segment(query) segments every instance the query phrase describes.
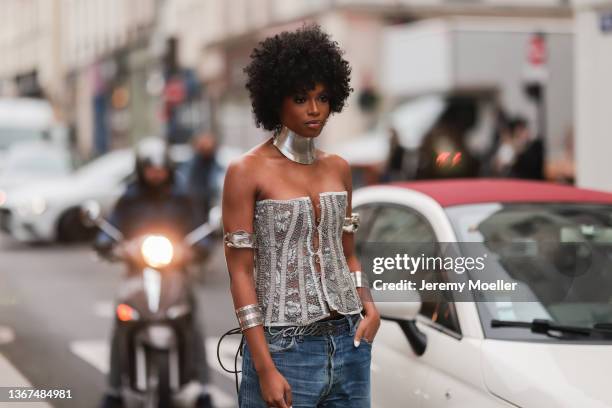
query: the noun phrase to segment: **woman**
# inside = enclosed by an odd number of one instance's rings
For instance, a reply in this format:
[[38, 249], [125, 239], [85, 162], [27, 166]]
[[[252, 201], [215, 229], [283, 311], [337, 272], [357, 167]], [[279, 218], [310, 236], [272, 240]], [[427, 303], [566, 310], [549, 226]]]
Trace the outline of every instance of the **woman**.
[[238, 320], [247, 343], [243, 351], [242, 380], [239, 401], [241, 407], [370, 407], [370, 346], [381, 323], [373, 302], [367, 300], [367, 286], [361, 279], [360, 265], [353, 248], [353, 235], [358, 223], [357, 217], [351, 214], [351, 177], [349, 165], [340, 157], [315, 149], [314, 140], [321, 132], [330, 114], [340, 112], [350, 92], [350, 68], [337, 45], [318, 26], [314, 25], [266, 39], [251, 54], [252, 61], [245, 70], [257, 126], [273, 132], [273, 137], [253, 148], [231, 164], [226, 175], [223, 196], [223, 222], [225, 233], [225, 255], [231, 279], [231, 290]]

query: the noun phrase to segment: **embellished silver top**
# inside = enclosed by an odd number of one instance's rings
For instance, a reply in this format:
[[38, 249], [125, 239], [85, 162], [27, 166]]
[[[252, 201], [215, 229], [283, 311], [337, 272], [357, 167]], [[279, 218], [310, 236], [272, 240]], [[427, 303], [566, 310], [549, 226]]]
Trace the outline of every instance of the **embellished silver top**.
[[[342, 314], [353, 314], [362, 311], [362, 305], [351, 276], [342, 247], [342, 238], [347, 202], [347, 191], [341, 192], [325, 192], [320, 194], [321, 214], [319, 225], [315, 225], [315, 216], [313, 204], [310, 197], [301, 197], [285, 200], [266, 199], [257, 201], [255, 207], [254, 231], [255, 239], [255, 278], [257, 299], [263, 310], [265, 326], [307, 325], [330, 315], [330, 308]], [[314, 248], [314, 233], [318, 238], [318, 248]], [[320, 273], [316, 267], [316, 262], [320, 267]]]

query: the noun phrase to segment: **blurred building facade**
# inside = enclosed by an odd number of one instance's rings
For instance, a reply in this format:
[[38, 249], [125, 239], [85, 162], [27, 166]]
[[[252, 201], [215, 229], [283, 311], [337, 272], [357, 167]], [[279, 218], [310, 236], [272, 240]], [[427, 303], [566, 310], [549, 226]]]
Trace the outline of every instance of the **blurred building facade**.
[[[352, 85], [355, 90], [344, 113], [330, 121], [324, 132], [335, 139], [322, 138], [323, 146], [360, 135], [371, 126], [389, 99], [382, 89], [381, 38], [383, 29], [390, 25], [405, 24], [433, 17], [460, 16], [540, 18], [545, 17], [570, 21], [571, 9], [566, 0], [487, 0], [478, 2], [443, 0], [210, 0], [5, 0], [1, 13], [3, 24], [0, 28], [0, 77], [3, 94], [27, 95], [28, 81], [39, 83], [40, 92], [50, 99], [74, 127], [80, 150], [85, 154], [130, 144], [143, 135], [175, 129], [181, 130], [181, 123], [189, 124], [188, 128], [212, 128], [225, 143], [245, 149], [264, 139], [262, 131], [254, 127], [242, 70], [248, 62], [251, 50], [263, 38], [281, 30], [297, 28], [305, 21], [317, 21], [340, 43], [353, 67]], [[180, 81], [172, 83], [178, 72]], [[194, 101], [185, 107], [184, 100]]]
[[576, 132], [575, 139], [577, 184], [583, 187], [601, 189], [612, 191], [612, 163], [609, 158], [612, 147], [612, 127], [610, 119], [610, 95], [612, 95], [612, 8], [612, 0], [574, 0], [576, 35], [576, 56], [575, 60], [576, 78]]

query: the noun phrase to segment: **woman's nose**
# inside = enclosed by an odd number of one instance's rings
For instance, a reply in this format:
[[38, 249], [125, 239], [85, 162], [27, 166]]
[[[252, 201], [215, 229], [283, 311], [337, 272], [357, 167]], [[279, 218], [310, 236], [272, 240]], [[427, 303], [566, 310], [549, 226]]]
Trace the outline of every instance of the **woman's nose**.
[[315, 99], [311, 99], [308, 103], [308, 114], [312, 116], [320, 115], [319, 114], [319, 109], [317, 101]]

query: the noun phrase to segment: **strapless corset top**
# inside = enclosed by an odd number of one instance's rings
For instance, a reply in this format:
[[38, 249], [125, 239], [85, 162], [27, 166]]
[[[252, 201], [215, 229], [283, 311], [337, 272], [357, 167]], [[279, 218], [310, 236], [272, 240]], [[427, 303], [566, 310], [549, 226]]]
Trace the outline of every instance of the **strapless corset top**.
[[[255, 244], [255, 280], [258, 303], [262, 306], [265, 326], [305, 325], [329, 316], [331, 308], [342, 314], [353, 314], [361, 311], [362, 305], [349, 271], [342, 245], [342, 235], [347, 206], [347, 191], [340, 192], [324, 192], [319, 195], [320, 211], [320, 222], [316, 224], [314, 207], [310, 197], [300, 197], [284, 200], [268, 199], [256, 201], [254, 220]], [[315, 233], [318, 244], [315, 249]]]

